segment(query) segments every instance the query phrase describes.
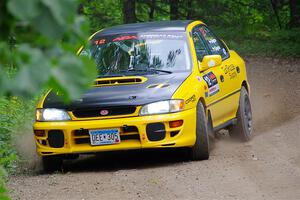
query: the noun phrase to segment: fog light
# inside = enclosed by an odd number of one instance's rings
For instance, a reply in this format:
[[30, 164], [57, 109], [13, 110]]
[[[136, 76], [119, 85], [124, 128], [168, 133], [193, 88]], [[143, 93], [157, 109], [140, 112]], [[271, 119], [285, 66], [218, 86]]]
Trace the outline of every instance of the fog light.
[[43, 130], [34, 130], [34, 132], [35, 136], [40, 137], [45, 137], [45, 131]]
[[174, 121], [170, 121], [169, 124], [170, 128], [174, 128], [182, 126], [183, 122], [183, 120], [178, 120]]

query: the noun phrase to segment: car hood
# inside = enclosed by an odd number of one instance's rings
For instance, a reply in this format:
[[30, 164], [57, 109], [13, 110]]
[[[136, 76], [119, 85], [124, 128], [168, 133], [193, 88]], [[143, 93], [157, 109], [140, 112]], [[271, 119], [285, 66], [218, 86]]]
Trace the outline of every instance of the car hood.
[[177, 72], [175, 73], [162, 75], [160, 74], [149, 75], [143, 76], [148, 79], [142, 83], [122, 84], [97, 86], [90, 89], [81, 96], [83, 97], [68, 104], [63, 103], [62, 99], [54, 92], [50, 92], [45, 99], [43, 103], [43, 108], [56, 108], [70, 110], [81, 108], [94, 107], [127, 106], [135, 106], [142, 105], [157, 101], [171, 99], [174, 93], [177, 89], [185, 80], [190, 74], [190, 72]]

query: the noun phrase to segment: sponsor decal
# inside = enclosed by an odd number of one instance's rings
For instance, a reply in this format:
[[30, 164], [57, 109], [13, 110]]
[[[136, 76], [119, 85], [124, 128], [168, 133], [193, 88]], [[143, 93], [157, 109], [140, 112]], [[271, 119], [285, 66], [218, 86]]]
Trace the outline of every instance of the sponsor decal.
[[101, 110], [100, 113], [101, 116], [105, 116], [109, 114], [109, 111], [107, 110]]
[[210, 39], [208, 42], [211, 44], [213, 44], [217, 42], [217, 40], [215, 39]]
[[192, 102], [195, 102], [196, 101], [196, 97], [197, 96], [193, 95], [184, 102], [187, 104], [188, 104]]
[[176, 40], [180, 39], [184, 39], [184, 36], [180, 34], [166, 33], [151, 33], [147, 34], [141, 34], [140, 33], [139, 38], [144, 39], [169, 39], [173, 40], [172, 39]]
[[126, 40], [130, 40], [137, 39], [137, 36], [133, 36], [135, 35], [131, 36], [124, 36], [118, 37], [114, 39], [113, 38], [113, 42]]
[[201, 27], [199, 30], [204, 37], [206, 36], [206, 29], [205, 31], [204, 27]]
[[106, 41], [106, 39], [98, 39], [100, 40], [96, 40], [94, 43], [97, 45], [104, 44]]
[[212, 50], [216, 52], [220, 52], [218, 51], [222, 48], [219, 46], [216, 46], [212, 47]]
[[136, 96], [129, 96], [129, 99], [132, 100], [136, 99], [138, 97]]
[[212, 96], [217, 93], [219, 92], [219, 85], [217, 85], [219, 84], [215, 85], [210, 88], [209, 89], [209, 95]]
[[222, 67], [223, 70], [226, 76], [227, 74], [230, 78], [231, 79], [235, 78], [237, 75], [237, 73], [235, 69], [236, 69], [234, 65], [230, 64], [232, 65], [225, 65], [225, 67]]
[[196, 77], [199, 82], [201, 82], [201, 77], [198, 76]]
[[208, 73], [203, 76], [203, 81], [204, 79], [207, 84], [208, 88], [208, 94], [206, 95], [205, 93], [205, 96], [213, 96], [214, 95], [220, 91], [220, 90], [217, 78], [213, 72], [210, 72]]

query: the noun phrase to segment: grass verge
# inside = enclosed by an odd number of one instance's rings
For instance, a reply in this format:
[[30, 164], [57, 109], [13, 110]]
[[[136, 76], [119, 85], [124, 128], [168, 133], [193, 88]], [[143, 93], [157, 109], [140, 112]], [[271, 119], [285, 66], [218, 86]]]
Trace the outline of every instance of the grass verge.
[[28, 119], [32, 119], [33, 115], [34, 101], [27, 101], [19, 99], [14, 97], [8, 98], [1, 97], [0, 100], [0, 200], [5, 200], [9, 199], [7, 190], [5, 184], [7, 180], [8, 174], [11, 174], [15, 172], [19, 158], [18, 154], [13, 145], [13, 138], [18, 137], [17, 135], [22, 133], [16, 131], [19, 127], [25, 123]]

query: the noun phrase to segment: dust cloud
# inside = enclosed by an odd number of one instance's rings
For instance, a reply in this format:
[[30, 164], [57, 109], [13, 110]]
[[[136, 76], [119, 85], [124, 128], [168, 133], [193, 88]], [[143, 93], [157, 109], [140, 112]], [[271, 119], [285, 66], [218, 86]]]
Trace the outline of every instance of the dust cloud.
[[26, 171], [26, 172], [31, 171], [37, 171], [35, 172], [42, 170], [41, 163], [41, 158], [37, 155], [36, 150], [36, 145], [34, 139], [32, 126], [32, 122], [25, 123], [22, 127], [15, 131], [17, 133], [13, 134], [17, 137], [13, 138], [13, 142], [19, 155], [20, 155], [20, 168], [19, 170], [23, 172]]

